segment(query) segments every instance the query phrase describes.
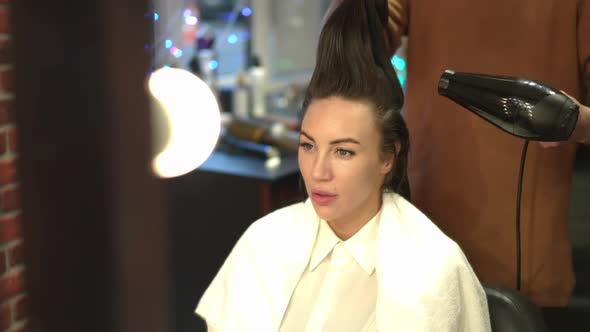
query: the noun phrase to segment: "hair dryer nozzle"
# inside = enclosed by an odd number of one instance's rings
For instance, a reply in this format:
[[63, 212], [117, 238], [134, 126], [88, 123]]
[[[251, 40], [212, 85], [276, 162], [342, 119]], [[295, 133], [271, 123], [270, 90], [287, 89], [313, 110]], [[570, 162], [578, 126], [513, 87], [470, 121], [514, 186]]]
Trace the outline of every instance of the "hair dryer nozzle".
[[455, 72], [451, 70], [445, 70], [439, 81], [437, 93], [450, 99], [501, 129], [512, 135], [531, 140], [546, 141], [561, 141], [569, 138], [576, 124], [579, 111], [578, 106], [568, 97], [559, 91], [539, 82], [514, 77]]
[[449, 86], [450, 82], [450, 78], [454, 73], [453, 71], [449, 70], [445, 70], [445, 71], [441, 77], [438, 84], [438, 91], [439, 95], [446, 96], [446, 92]]

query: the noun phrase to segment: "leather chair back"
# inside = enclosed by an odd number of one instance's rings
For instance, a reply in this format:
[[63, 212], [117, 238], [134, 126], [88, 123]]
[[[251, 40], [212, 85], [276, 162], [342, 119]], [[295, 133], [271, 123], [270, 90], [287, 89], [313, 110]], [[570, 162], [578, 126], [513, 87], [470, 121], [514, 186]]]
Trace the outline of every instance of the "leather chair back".
[[484, 284], [483, 286], [487, 296], [489, 310], [492, 329], [493, 332], [546, 332], [548, 331], [540, 311], [531, 301], [522, 294], [515, 290], [488, 284]]

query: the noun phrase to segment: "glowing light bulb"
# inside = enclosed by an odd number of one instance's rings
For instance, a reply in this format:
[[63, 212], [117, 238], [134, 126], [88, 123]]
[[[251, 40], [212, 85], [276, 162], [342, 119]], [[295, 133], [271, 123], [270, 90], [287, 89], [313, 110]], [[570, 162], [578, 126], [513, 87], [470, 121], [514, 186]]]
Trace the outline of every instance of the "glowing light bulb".
[[165, 40], [165, 47], [168, 49], [172, 47], [173, 43], [170, 39], [166, 39], [168, 40]]
[[152, 168], [157, 176], [165, 178], [178, 176], [188, 173], [201, 165], [208, 157], [213, 150], [219, 137], [221, 124], [219, 108], [217, 101], [209, 86], [196, 76], [186, 70], [175, 68], [161, 68], [151, 74], [148, 83], [148, 87], [152, 100], [152, 107], [154, 123], [154, 144], [157, 155], [152, 159]]

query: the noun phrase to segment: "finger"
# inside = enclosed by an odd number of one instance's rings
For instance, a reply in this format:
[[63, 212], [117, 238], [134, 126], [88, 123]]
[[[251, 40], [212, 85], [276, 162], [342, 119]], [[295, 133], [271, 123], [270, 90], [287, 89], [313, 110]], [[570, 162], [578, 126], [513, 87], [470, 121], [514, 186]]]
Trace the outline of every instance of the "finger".
[[578, 100], [571, 96], [569, 94], [562, 90], [559, 91], [571, 99], [578, 105], [580, 105], [580, 102]]
[[540, 145], [544, 148], [555, 148], [560, 146], [563, 144], [560, 142], [539, 142]]

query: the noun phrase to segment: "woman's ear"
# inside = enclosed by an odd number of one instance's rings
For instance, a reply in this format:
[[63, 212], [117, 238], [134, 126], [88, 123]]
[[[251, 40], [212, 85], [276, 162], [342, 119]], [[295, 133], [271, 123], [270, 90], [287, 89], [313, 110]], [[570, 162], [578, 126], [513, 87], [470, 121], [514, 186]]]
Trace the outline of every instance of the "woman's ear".
[[392, 154], [390, 154], [385, 162], [382, 166], [381, 171], [381, 173], [385, 175], [389, 173], [390, 173], [393, 168], [394, 162], [394, 155]]
[[383, 157], [385, 157], [385, 158], [381, 168], [381, 173], [384, 174], [388, 174], [393, 169], [395, 161], [395, 156], [393, 153], [389, 153]]
[[385, 155], [384, 156], [384, 162], [381, 170], [382, 174], [386, 174], [390, 172], [394, 168], [395, 164], [395, 160], [396, 154], [400, 151], [401, 145], [398, 141], [395, 144], [395, 153], [393, 152], [389, 152]]

